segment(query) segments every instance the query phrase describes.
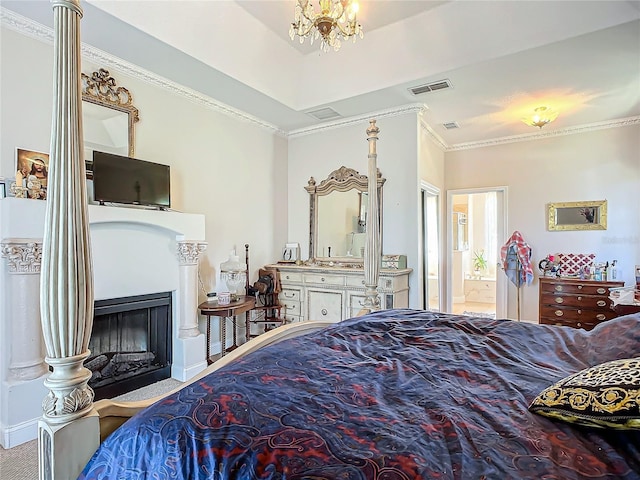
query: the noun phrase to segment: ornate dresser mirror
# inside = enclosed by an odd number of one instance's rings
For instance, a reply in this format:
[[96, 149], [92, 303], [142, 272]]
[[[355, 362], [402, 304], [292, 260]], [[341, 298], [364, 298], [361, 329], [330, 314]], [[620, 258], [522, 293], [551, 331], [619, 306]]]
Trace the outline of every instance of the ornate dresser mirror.
[[[310, 228], [309, 255], [311, 261], [334, 262], [361, 267], [363, 260], [363, 255], [366, 236], [366, 222], [370, 221], [367, 206], [368, 177], [352, 169], [343, 166], [329, 174], [329, 176], [318, 185], [312, 176], [306, 189], [310, 195]], [[382, 216], [382, 190], [385, 180], [378, 169], [377, 176], [378, 211], [375, 219], [381, 226]]]
[[125, 156], [133, 157], [135, 152], [134, 139], [134, 125], [139, 119], [138, 109], [132, 104], [132, 97], [129, 91], [121, 86], [116, 86], [116, 82], [106, 69], [99, 69], [90, 76], [81, 73], [82, 86], [84, 143], [85, 147], [85, 160], [91, 160], [92, 156], [91, 152], [95, 150]]

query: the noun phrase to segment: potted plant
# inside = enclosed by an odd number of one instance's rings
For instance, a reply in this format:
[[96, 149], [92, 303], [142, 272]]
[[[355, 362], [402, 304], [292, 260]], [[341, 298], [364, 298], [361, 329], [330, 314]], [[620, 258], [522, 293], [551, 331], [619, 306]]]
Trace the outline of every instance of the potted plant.
[[487, 269], [488, 265], [487, 260], [484, 256], [484, 249], [479, 251], [474, 251], [474, 256], [473, 263], [474, 271], [476, 275], [480, 275], [484, 271]]

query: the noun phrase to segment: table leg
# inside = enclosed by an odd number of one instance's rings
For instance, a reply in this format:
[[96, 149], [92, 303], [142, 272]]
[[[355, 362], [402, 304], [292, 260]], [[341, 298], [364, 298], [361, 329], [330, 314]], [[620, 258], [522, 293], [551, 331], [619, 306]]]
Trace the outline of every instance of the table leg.
[[211, 319], [210, 315], [206, 315], [207, 319], [206, 338], [206, 360], [209, 366], [212, 362], [210, 356], [210, 337], [211, 323]]
[[233, 343], [232, 347], [233, 349], [237, 348], [237, 316], [234, 315], [233, 318], [233, 325], [232, 323], [233, 331]]
[[226, 317], [220, 317], [220, 339], [222, 347], [221, 350], [221, 356], [225, 356], [226, 354]]
[[245, 340], [247, 343], [250, 339], [250, 311], [246, 312], [245, 313]]

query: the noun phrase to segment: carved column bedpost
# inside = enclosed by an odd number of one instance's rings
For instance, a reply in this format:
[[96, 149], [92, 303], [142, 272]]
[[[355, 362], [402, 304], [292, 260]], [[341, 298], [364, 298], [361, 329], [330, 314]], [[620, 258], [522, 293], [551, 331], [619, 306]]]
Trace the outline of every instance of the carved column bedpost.
[[379, 207], [378, 194], [378, 177], [376, 143], [378, 139], [379, 128], [376, 126], [376, 122], [373, 118], [367, 131], [367, 139], [369, 143], [368, 166], [368, 216], [366, 224], [366, 239], [364, 257], [365, 281], [365, 293], [366, 297], [364, 301], [363, 308], [369, 312], [379, 310], [380, 308], [380, 300], [377, 287], [378, 284], [381, 254], [380, 223], [381, 214], [378, 211]]
[[80, 20], [83, 14], [78, 0], [51, 0], [54, 14], [54, 90], [52, 128], [40, 292], [41, 318], [47, 353], [46, 362], [54, 369], [44, 384], [50, 391], [43, 401], [43, 417], [39, 423], [39, 479], [68, 479], [76, 477], [99, 444], [99, 421], [93, 406], [93, 392], [87, 383], [92, 373], [82, 365], [89, 354], [88, 346], [93, 320], [93, 286], [86, 192], [86, 177], [83, 154], [83, 140], [80, 71]]

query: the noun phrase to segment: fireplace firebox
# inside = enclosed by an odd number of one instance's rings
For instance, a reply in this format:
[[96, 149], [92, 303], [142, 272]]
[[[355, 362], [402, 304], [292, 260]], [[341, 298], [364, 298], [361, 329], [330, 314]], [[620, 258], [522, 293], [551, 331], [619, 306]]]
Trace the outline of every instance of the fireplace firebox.
[[172, 313], [171, 292], [152, 294], [96, 301], [94, 305], [94, 324], [89, 344], [90, 356], [83, 364], [93, 373], [89, 384], [95, 392], [95, 400], [113, 397], [170, 377], [172, 349], [171, 343]]

